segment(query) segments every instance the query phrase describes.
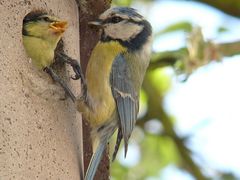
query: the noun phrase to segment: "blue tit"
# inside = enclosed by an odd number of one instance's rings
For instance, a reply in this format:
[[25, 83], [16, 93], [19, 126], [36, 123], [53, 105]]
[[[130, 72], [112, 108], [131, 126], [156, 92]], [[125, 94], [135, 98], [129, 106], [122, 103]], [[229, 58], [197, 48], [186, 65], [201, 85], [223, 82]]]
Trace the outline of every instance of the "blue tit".
[[[69, 88], [61, 78], [54, 72], [50, 66], [54, 63], [55, 50], [57, 45], [64, 33], [67, 27], [67, 21], [60, 20], [56, 17], [48, 15], [46, 12], [37, 10], [39, 11], [33, 11], [29, 13], [24, 17], [22, 30], [23, 42], [27, 55], [31, 58], [34, 65], [39, 69], [41, 69], [48, 73], [53, 79], [60, 84], [73, 101], [75, 101], [75, 97]], [[78, 70], [80, 66], [77, 61], [70, 58], [62, 52], [58, 52], [57, 57], [62, 61], [71, 65], [76, 74], [75, 79], [79, 79], [80, 75]]]
[[133, 8], [125, 7], [114, 7], [101, 14], [97, 20], [89, 23], [91, 25], [100, 29], [101, 35], [100, 40], [92, 51], [86, 70], [86, 81], [84, 95], [84, 101], [82, 98], [77, 100], [77, 107], [91, 126], [91, 136], [92, 140], [93, 154], [85, 176], [85, 180], [91, 180], [94, 178], [96, 171], [108, 142], [117, 128], [118, 130], [117, 138], [113, 158], [114, 161], [122, 139], [124, 140], [125, 155], [126, 157], [128, 146], [128, 142], [134, 128], [139, 108], [139, 93], [145, 73], [150, 61], [152, 38], [152, 29], [150, 23]]

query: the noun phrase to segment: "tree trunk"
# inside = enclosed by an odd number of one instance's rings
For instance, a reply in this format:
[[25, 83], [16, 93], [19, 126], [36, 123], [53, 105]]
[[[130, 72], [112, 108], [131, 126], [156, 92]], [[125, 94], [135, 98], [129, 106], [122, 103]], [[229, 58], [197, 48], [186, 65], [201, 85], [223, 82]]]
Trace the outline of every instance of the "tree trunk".
[[[44, 9], [58, 17], [69, 21], [69, 27], [64, 35], [64, 49], [68, 55], [79, 60], [79, 23], [77, 6], [75, 0], [37, 0], [0, 0], [0, 22], [1, 26], [0, 31], [0, 121], [0, 180], [11, 179], [62, 179], [75, 180], [80, 179], [81, 157], [81, 120], [80, 116], [76, 111], [74, 105], [69, 98], [64, 100], [65, 95], [62, 89], [59, 85], [53, 82], [49, 76], [42, 71], [37, 70], [29, 61], [22, 44], [22, 20], [26, 14], [35, 9]], [[74, 82], [68, 78], [73, 74], [69, 67], [58, 69], [63, 77], [69, 77], [65, 80], [74, 91], [75, 89], [75, 94], [79, 94], [79, 81]]]
[[[100, 14], [105, 10], [110, 7], [111, 0], [87, 0], [89, 1], [76, 0], [78, 3], [80, 11], [80, 46], [80, 54], [82, 67], [84, 72], [86, 71], [87, 64], [92, 50], [98, 41], [99, 39], [99, 35], [96, 29], [90, 28], [87, 23], [92, 20], [94, 20], [98, 18], [99, 14]], [[83, 137], [84, 155], [84, 169], [86, 173], [86, 171], [92, 155], [92, 149], [91, 145], [92, 145], [90, 137], [90, 128], [88, 124], [84, 121], [83, 122], [83, 133], [84, 139]], [[96, 180], [108, 180], [109, 178], [109, 160], [108, 151], [106, 150], [104, 154], [95, 177]]]

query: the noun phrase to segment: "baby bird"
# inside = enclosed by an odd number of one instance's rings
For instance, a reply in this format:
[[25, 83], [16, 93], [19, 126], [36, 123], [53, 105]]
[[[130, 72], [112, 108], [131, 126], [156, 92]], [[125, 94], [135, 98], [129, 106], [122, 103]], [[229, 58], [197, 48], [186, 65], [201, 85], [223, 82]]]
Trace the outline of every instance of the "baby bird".
[[[23, 20], [22, 34], [23, 38], [23, 44], [28, 55], [32, 60], [33, 64], [39, 69], [43, 70], [49, 74], [52, 78], [54, 80], [59, 83], [70, 97], [74, 102], [76, 99], [74, 95], [64, 81], [52, 70], [51, 66], [54, 62], [54, 53], [58, 43], [63, 35], [67, 27], [67, 22], [58, 19], [58, 18], [49, 15], [45, 12], [41, 11], [33, 11], [26, 15]], [[60, 60], [71, 65], [76, 74], [74, 79], [79, 79], [80, 75], [78, 70], [80, 66], [77, 61], [70, 58], [62, 52], [57, 54]]]

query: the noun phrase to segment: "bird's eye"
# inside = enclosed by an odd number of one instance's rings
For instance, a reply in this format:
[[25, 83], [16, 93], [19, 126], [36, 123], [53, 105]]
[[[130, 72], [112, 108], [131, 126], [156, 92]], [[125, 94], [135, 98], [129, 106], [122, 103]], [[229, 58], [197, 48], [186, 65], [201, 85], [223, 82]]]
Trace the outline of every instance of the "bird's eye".
[[49, 22], [51, 21], [49, 17], [43, 17], [42, 20]]
[[112, 23], [117, 23], [123, 20], [121, 17], [113, 17], [111, 20]]

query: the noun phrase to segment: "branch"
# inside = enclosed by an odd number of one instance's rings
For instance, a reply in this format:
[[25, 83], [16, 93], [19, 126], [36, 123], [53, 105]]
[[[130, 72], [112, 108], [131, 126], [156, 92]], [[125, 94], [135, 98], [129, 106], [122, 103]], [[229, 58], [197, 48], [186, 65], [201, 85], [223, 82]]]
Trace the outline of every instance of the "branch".
[[240, 54], [240, 41], [235, 41], [237, 42], [223, 43], [218, 45], [218, 50], [222, 55], [223, 56], [228, 57]]
[[[184, 73], [186, 73], [186, 66], [192, 66], [197, 65], [192, 63], [199, 63], [200, 66], [194, 67], [195, 69], [199, 67], [207, 64], [212, 61], [222, 57], [229, 57], [240, 54], [240, 41], [225, 43], [215, 44], [210, 41], [206, 41], [208, 42], [204, 42], [204, 53], [206, 53], [202, 56], [208, 56], [208, 59], [204, 61], [206, 62], [201, 63], [202, 59], [200, 58], [195, 58], [193, 62], [190, 56], [190, 54], [187, 48], [182, 48], [178, 50], [172, 51], [155, 53], [152, 57], [152, 59], [148, 70], [153, 70], [157, 68], [163, 67], [170, 66], [176, 67], [177, 62], [179, 66], [180, 63], [181, 65], [181, 69], [180, 70]], [[190, 60], [187, 63], [186, 60]]]
[[[88, 22], [94, 19], [97, 19], [99, 15], [100, 14], [105, 10], [110, 7], [111, 1], [112, 0], [97, 0], [99, 1], [91, 0], [76, 0], [77, 3], [79, 8], [79, 18], [80, 40], [80, 56], [82, 69], [85, 74], [86, 70], [87, 64], [91, 54], [92, 49], [94, 48], [96, 44], [99, 39], [99, 34], [96, 29], [90, 28], [88, 24]], [[82, 126], [83, 131], [84, 161], [84, 170], [86, 171], [92, 155], [92, 145], [90, 137], [90, 127], [88, 123], [84, 120], [83, 123], [83, 128]], [[99, 166], [98, 165], [98, 170], [94, 179], [109, 179], [109, 161], [108, 150], [105, 150], [104, 154]]]
[[229, 1], [223, 0], [198, 0], [198, 1], [211, 6], [220, 10], [223, 11], [223, 12], [236, 17], [240, 17], [240, 1], [236, 0], [227, 0]]
[[148, 68], [150, 70], [157, 69], [155, 68], [170, 66], [174, 66], [177, 61], [187, 55], [187, 49], [185, 48], [183, 48], [178, 50], [172, 51], [168, 51], [156, 53], [152, 55], [151, 62]]

